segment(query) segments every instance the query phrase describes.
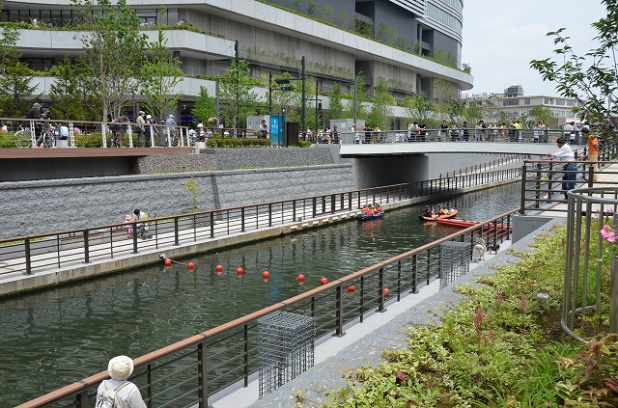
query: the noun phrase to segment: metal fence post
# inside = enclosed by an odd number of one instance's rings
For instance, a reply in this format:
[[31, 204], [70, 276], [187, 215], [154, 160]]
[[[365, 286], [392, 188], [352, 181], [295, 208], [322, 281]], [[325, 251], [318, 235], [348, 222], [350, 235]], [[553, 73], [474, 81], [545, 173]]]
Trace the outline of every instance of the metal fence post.
[[526, 180], [527, 174], [525, 161], [522, 167], [521, 189], [520, 202], [520, 214], [525, 214], [525, 206]]
[[610, 333], [617, 333], [618, 327], [618, 256], [615, 256], [612, 261], [611, 266], [611, 275], [610, 298], [610, 308], [609, 329]]
[[384, 303], [384, 268], [380, 268], [378, 272], [379, 285], [379, 302], [378, 311], [381, 312], [385, 312], [386, 310]]
[[336, 336], [341, 337], [345, 334], [343, 330], [343, 311], [342, 290], [341, 285], [336, 287], [335, 311], [336, 309], [335, 334]]
[[25, 275], [31, 275], [32, 273], [32, 262], [31, 255], [30, 238], [28, 237], [27, 236], [24, 242], [25, 260], [26, 262]]
[[89, 231], [90, 230], [86, 229], [83, 231], [84, 243], [84, 261], [85, 263], [89, 263]]
[[203, 408], [208, 407], [208, 381], [207, 358], [207, 348], [206, 341], [202, 341], [197, 345], [198, 367], [198, 390], [201, 390], [201, 395], [198, 395], [200, 401], [199, 408]]
[[133, 243], [132, 241], [133, 249], [133, 253], [137, 253], [138, 251], [138, 242], [137, 237], [138, 239], [138, 233], [137, 222], [135, 219], [132, 224], [133, 232], [132, 239], [133, 237]]

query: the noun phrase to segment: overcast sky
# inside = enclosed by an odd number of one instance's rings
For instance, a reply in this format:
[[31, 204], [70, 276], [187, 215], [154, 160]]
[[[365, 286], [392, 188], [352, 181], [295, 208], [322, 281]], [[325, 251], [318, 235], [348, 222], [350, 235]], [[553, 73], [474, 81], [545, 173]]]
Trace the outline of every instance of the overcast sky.
[[462, 62], [471, 66], [474, 83], [473, 89], [464, 94], [491, 93], [501, 93], [511, 85], [522, 85], [525, 95], [556, 95], [554, 83], [544, 82], [539, 73], [528, 66], [532, 59], [555, 58], [553, 37], [546, 37], [547, 33], [563, 27], [567, 30], [562, 34], [570, 37], [570, 43], [576, 54], [581, 56], [598, 44], [592, 41], [597, 32], [590, 25], [606, 15], [605, 9], [598, 0], [464, 0], [464, 18]]

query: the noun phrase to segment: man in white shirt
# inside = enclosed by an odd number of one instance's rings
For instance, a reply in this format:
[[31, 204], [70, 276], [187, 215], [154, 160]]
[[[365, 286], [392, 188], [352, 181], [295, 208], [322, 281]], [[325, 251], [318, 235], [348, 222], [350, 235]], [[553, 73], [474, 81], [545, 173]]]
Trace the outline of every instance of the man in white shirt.
[[[574, 154], [564, 137], [559, 137], [556, 142], [559, 150], [553, 153], [547, 153], [547, 156], [567, 162], [574, 162], [575, 160]], [[562, 179], [563, 180], [562, 187], [565, 199], [569, 198], [568, 197], [566, 192], [575, 188], [575, 184], [573, 181], [576, 175], [577, 165], [576, 163], [566, 163], [563, 168], [565, 172]]]

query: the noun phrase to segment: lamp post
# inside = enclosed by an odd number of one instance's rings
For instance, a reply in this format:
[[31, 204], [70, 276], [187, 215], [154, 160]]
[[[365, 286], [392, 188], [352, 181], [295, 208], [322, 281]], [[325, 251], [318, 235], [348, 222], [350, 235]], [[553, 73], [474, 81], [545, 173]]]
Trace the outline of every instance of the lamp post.
[[305, 56], [302, 56], [301, 61], [301, 78], [302, 83], [301, 94], [301, 132], [306, 135], [306, 111], [305, 113], [306, 107], [306, 99], [305, 76]]
[[271, 115], [272, 113], [272, 72], [269, 71], [269, 84], [268, 103], [268, 114]]
[[318, 106], [319, 99], [318, 98], [318, 79], [316, 75], [315, 80], [315, 123], [314, 134], [317, 134], [318, 126], [319, 107]]

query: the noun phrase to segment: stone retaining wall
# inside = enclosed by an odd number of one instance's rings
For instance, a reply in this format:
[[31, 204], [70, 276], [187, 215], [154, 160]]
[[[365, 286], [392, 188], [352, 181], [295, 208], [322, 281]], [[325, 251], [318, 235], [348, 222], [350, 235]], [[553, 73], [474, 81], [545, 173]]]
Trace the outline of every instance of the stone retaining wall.
[[333, 156], [329, 149], [319, 148], [278, 148], [239, 148], [229, 149], [223, 148], [207, 149], [198, 154], [191, 154], [176, 156], [169, 156], [153, 155], [139, 158], [133, 173], [140, 174], [167, 173], [171, 172], [228, 170], [273, 167], [286, 167], [309, 166], [328, 164], [335, 164]]
[[[346, 164], [280, 168], [265, 168], [249, 170], [212, 171], [109, 177], [80, 178], [0, 183], [0, 193], [3, 205], [0, 215], [0, 239], [123, 222], [124, 215], [132, 212], [136, 207], [153, 215], [163, 216], [189, 212], [192, 206], [193, 196], [185, 184], [193, 177], [202, 193], [198, 197], [197, 206], [202, 210], [222, 208], [344, 191], [353, 189], [352, 166]], [[165, 163], [166, 159], [162, 159], [159, 164]]]

